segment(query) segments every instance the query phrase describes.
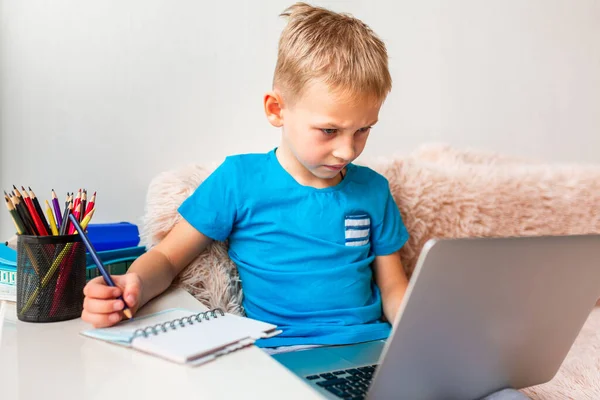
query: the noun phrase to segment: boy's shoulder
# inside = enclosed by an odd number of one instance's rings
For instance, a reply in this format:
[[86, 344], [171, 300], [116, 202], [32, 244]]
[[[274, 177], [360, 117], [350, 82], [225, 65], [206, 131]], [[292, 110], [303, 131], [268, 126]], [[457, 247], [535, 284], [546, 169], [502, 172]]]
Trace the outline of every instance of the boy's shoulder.
[[230, 162], [241, 164], [251, 164], [262, 161], [266, 161], [270, 156], [270, 152], [263, 152], [261, 153], [244, 153], [229, 155], [225, 158]]
[[265, 163], [269, 160], [270, 153], [245, 153], [241, 154], [236, 154], [227, 156], [223, 162], [221, 166], [230, 169], [235, 169], [246, 173], [250, 173], [254, 170], [263, 167]]

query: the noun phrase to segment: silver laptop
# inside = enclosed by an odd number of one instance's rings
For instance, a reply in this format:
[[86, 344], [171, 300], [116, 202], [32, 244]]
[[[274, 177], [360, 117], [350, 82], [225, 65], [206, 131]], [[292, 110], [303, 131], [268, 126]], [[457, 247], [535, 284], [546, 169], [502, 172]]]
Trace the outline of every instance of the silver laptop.
[[600, 235], [542, 237], [445, 239], [429, 241], [423, 248], [405, 297], [388, 340], [343, 346], [330, 346], [272, 356], [328, 398], [409, 399], [479, 399], [504, 388], [518, 389], [547, 382], [555, 375], [600, 295]]

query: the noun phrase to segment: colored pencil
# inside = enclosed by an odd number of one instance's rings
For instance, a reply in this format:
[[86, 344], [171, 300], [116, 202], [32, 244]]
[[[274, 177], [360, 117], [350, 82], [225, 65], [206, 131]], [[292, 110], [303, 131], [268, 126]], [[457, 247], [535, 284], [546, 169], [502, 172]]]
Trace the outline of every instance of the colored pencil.
[[87, 191], [88, 190], [84, 189], [82, 194], [81, 201], [81, 209], [78, 220], [79, 219], [80, 223], [84, 217], [86, 207], [87, 199]]
[[18, 205], [16, 196], [12, 196], [10, 193], [8, 196], [20, 217], [25, 229], [23, 234], [30, 234], [30, 228], [27, 221], [22, 213], [21, 209]]
[[16, 189], [12, 198], [13, 203], [17, 208], [20, 212], [22, 219], [28, 228], [28, 233], [32, 235], [39, 235], [37, 228], [25, 204], [25, 202], [20, 195]]
[[50, 225], [50, 228], [53, 235], [56, 236], [58, 235], [58, 230], [54, 216], [48, 200], [45, 200], [46, 207], [46, 211]]
[[7, 195], [5, 195], [5, 198], [6, 206], [9, 211], [18, 234], [21, 235], [25, 233], [26, 229], [19, 215], [14, 206], [14, 205]]
[[54, 210], [55, 217], [56, 217], [57, 228], [59, 231], [62, 225], [62, 215], [59, 202], [56, 194], [54, 190], [55, 189], [52, 189], [51, 194], [52, 202]]
[[85, 211], [85, 215], [87, 215], [94, 207], [95, 209], [96, 193], [95, 191], [91, 198], [91, 200], [87, 203], [87, 207]]
[[[108, 286], [114, 287], [116, 286], [113, 281], [110, 275], [106, 270], [96, 251], [91, 242], [87, 236], [83, 227], [79, 223], [76, 217], [71, 213], [68, 216], [80, 236], [92, 258], [96, 264], [105, 281]], [[123, 312], [126, 317], [130, 319], [132, 318], [132, 314], [122, 296], [121, 295], [117, 298], [123, 301], [124, 307]]]
[[44, 215], [44, 213], [38, 200], [37, 197], [31, 188], [32, 187], [28, 187], [31, 199], [37, 212], [44, 227], [48, 233], [49, 234], [51, 233], [51, 229]]
[[23, 198], [31, 216], [34, 222], [39, 235], [47, 237], [48, 233], [44, 227], [31, 199], [29, 197], [26, 191], [23, 188]]
[[19, 206], [18, 205], [18, 199], [10, 193], [5, 192], [4, 190], [4, 195], [9, 198], [15, 209], [21, 220], [23, 224], [24, 230], [24, 234], [29, 234], [30, 230], [28, 223], [23, 215], [21, 210]]
[[93, 216], [95, 211], [95, 208], [93, 208], [84, 218], [80, 224], [84, 229], [87, 228], [87, 227]]
[[68, 214], [69, 214], [72, 208], [72, 204], [73, 203], [69, 202], [66, 205], [65, 210], [63, 216], [63, 225], [61, 228], [60, 235], [65, 235], [69, 226]]
[[79, 204], [81, 200], [81, 189], [79, 189], [75, 198], [73, 202], [73, 208], [76, 209]]
[[67, 216], [67, 210], [66, 210], [69, 206], [71, 199], [71, 195], [68, 191], [67, 193], [65, 203], [65, 212], [64, 210], [62, 217], [61, 215], [62, 222], [61, 227], [59, 230], [59, 234], [62, 235], [63, 230], [66, 229], [69, 222], [66, 216]]
[[[82, 205], [81, 202], [76, 206], [76, 208], [73, 213], [76, 219], [79, 221], [80, 219]], [[72, 235], [75, 231], [75, 227], [71, 222], [68, 232], [69, 235]]]
[[16, 195], [20, 198], [22, 197], [22, 196], [15, 185], [13, 183], [13, 189]]
[[[24, 227], [22, 222], [15, 208], [13, 203], [9, 200], [8, 196], [5, 195], [6, 205], [17, 228], [17, 233], [20, 235], [24, 234]], [[32, 265], [35, 271], [38, 275], [40, 270], [37, 260], [34, 255], [33, 255], [29, 246], [25, 244], [25, 249]]]
[[84, 230], [87, 228], [94, 214], [96, 209], [94, 207], [84, 218], [81, 222], [80, 225]]

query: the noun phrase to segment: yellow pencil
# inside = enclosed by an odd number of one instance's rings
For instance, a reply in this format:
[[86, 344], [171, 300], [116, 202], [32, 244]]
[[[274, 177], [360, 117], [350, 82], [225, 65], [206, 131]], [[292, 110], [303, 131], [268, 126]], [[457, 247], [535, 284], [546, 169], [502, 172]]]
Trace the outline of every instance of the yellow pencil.
[[46, 208], [46, 214], [47, 214], [50, 225], [51, 230], [53, 235], [56, 236], [58, 235], [58, 231], [55, 218], [51, 208], [50, 207], [48, 200], [45, 200]]
[[91, 210], [89, 211], [80, 224], [84, 229], [86, 228], [89, 223], [95, 211], [95, 207]]

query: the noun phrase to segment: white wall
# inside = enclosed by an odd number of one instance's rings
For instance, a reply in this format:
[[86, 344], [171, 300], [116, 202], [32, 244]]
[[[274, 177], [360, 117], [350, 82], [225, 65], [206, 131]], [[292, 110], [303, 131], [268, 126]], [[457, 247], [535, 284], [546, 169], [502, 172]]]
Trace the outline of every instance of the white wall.
[[[0, 188], [8, 189], [14, 184], [32, 186], [43, 200], [54, 187], [61, 196], [82, 186], [99, 192], [96, 222], [127, 220], [139, 223], [148, 182], [159, 172], [188, 162], [218, 163], [226, 154], [268, 150], [278, 143], [278, 132], [268, 124], [262, 113], [262, 95], [270, 86], [275, 60], [278, 35], [285, 22], [278, 15], [292, 0], [247, 1], [147, 0], [0, 0], [0, 130], [1, 164]], [[348, 11], [365, 20], [387, 43], [395, 88], [384, 107], [363, 158], [407, 153], [424, 142], [437, 141], [559, 161], [600, 162], [600, 3], [596, 0], [503, 0], [499, 1], [445, 0], [342, 0], [317, 2], [337, 10]], [[5, 239], [14, 230], [6, 212], [0, 212], [0, 238]]]

